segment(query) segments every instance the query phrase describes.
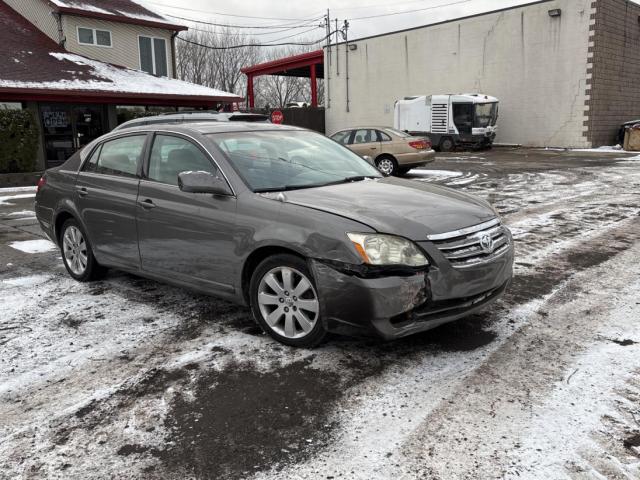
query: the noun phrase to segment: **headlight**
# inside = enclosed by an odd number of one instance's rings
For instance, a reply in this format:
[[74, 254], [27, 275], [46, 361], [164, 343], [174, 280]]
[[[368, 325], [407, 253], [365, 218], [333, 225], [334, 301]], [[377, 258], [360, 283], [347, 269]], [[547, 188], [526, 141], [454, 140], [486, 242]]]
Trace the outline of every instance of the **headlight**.
[[362, 258], [365, 263], [372, 265], [403, 265], [417, 267], [428, 265], [429, 263], [427, 259], [421, 252], [415, 243], [403, 238], [391, 235], [377, 234], [347, 233], [348, 237], [353, 243], [358, 253]]

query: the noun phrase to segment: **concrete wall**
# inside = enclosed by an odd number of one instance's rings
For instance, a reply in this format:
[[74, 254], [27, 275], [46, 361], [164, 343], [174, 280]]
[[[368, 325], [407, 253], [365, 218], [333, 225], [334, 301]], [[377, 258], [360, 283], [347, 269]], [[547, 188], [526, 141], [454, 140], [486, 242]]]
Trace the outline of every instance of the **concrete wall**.
[[52, 13], [52, 9], [42, 0], [2, 0], [13, 9], [37, 27], [53, 40], [57, 43], [60, 39], [59, 38], [58, 24], [56, 18]]
[[640, 117], [640, 5], [624, 0], [597, 0], [594, 4], [597, 10], [594, 15], [595, 23], [592, 28], [590, 55], [590, 99], [586, 101], [586, 109], [588, 116], [586, 138], [595, 145], [610, 145], [616, 143], [616, 137], [620, 124]]
[[[166, 43], [168, 66], [168, 76], [173, 78], [173, 61], [171, 53], [171, 31], [167, 30], [123, 23], [113, 22], [83, 17], [64, 15], [63, 20], [64, 32], [66, 39], [65, 47], [68, 51], [89, 57], [98, 60], [135, 69], [141, 69], [140, 62], [138, 36], [146, 36], [166, 39]], [[82, 45], [78, 43], [77, 27], [84, 27], [111, 31], [112, 41], [112, 47]]]
[[[590, 146], [584, 132], [587, 79], [587, 61], [589, 30], [593, 8], [591, 0], [553, 0], [426, 27], [354, 41], [357, 50], [349, 52], [349, 68], [350, 112], [346, 111], [346, 69], [345, 44], [339, 45], [339, 77], [336, 68], [336, 47], [332, 48], [331, 65], [325, 51], [325, 79], [329, 76], [330, 107], [326, 110], [327, 132], [362, 124], [393, 124], [394, 101], [408, 95], [448, 93], [479, 92], [497, 96], [501, 102], [497, 142], [521, 144], [531, 146]], [[560, 17], [549, 17], [548, 10], [557, 8], [563, 10]]]

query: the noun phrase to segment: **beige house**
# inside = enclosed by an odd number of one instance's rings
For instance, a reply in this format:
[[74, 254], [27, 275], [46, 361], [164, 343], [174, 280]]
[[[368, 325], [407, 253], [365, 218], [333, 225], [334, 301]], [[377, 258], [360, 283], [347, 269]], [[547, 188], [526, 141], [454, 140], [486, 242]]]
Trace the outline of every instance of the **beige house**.
[[58, 165], [80, 148], [113, 128], [135, 109], [164, 108], [170, 109], [189, 108], [219, 108], [244, 100], [234, 94], [192, 84], [175, 79], [175, 37], [187, 27], [175, 23], [131, 0], [0, 0], [0, 57], [4, 59], [0, 66], [0, 108], [21, 108], [31, 110], [41, 126], [41, 146], [38, 162], [40, 169]]
[[126, 0], [86, 1], [60, 0], [2, 0], [9, 6], [48, 36], [68, 51], [97, 60], [144, 71], [153, 75], [175, 77], [175, 34], [188, 28], [174, 23], [132, 1]]

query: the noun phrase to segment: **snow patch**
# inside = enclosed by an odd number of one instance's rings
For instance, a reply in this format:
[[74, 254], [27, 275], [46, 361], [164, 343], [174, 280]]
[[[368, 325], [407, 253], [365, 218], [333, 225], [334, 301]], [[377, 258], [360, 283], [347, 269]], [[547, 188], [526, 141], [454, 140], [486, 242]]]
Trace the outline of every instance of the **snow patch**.
[[35, 197], [35, 193], [31, 194], [31, 193], [27, 194], [22, 194], [7, 196], [0, 196], [0, 207], [4, 204], [10, 204], [10, 200], [13, 200], [27, 198], [31, 198]]
[[50, 251], [56, 249], [56, 245], [52, 242], [48, 240], [41, 239], [37, 240], [17, 241], [9, 244], [10, 247], [23, 252], [28, 253], [41, 253]]
[[445, 170], [437, 170], [417, 169], [413, 169], [408, 172], [410, 175], [423, 176], [436, 176], [442, 178], [448, 178], [459, 177], [464, 174], [461, 172]]
[[25, 187], [18, 187], [0, 188], [0, 195], [7, 193], [20, 192], [36, 192], [36, 187], [34, 186], [27, 186]]

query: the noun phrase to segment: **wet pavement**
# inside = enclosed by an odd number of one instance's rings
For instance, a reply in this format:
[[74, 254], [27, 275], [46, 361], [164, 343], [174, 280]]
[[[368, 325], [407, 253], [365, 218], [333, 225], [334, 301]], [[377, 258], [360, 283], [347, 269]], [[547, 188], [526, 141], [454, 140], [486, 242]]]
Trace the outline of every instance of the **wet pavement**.
[[513, 232], [516, 245], [516, 278], [504, 298], [478, 315], [414, 336], [390, 343], [333, 336], [315, 350], [289, 349], [263, 335], [245, 308], [119, 272], [111, 272], [102, 281], [80, 285], [65, 274], [59, 252], [44, 240], [33, 215], [33, 191], [0, 191], [0, 415], [0, 478], [350, 478], [444, 479], [455, 478], [640, 478], [640, 156], [618, 153], [590, 153], [499, 148], [481, 152], [440, 154], [428, 168], [412, 171], [408, 177], [474, 193], [493, 202]]

